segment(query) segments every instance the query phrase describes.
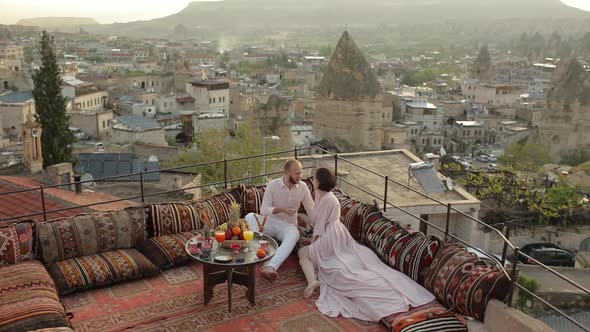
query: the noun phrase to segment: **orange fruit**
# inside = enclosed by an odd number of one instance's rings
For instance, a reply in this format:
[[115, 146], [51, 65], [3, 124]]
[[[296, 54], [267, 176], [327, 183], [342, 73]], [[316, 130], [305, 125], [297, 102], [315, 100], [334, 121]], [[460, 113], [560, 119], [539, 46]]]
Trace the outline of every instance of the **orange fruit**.
[[232, 228], [232, 230], [233, 234], [237, 236], [242, 232], [240, 227], [236, 226]]
[[264, 258], [266, 255], [266, 251], [263, 249], [258, 249], [257, 253], [257, 257], [262, 258]]

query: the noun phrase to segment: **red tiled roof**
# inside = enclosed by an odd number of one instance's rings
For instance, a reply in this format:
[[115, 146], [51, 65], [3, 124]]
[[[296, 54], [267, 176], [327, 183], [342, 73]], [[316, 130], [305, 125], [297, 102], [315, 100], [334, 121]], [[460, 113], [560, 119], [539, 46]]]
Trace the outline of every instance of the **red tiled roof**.
[[[135, 203], [128, 201], [124, 201], [94, 206], [87, 208], [73, 208], [80, 205], [93, 204], [117, 199], [116, 197], [100, 193], [90, 193], [76, 194], [75, 192], [54, 188], [45, 189], [45, 207], [46, 211], [57, 210], [67, 208], [73, 209], [63, 211], [47, 213], [47, 220], [61, 218], [95, 210], [100, 211], [119, 209], [134, 205]], [[0, 195], [0, 219], [8, 218], [26, 215], [37, 214], [37, 215], [18, 219], [34, 219], [39, 221], [43, 221], [43, 208], [41, 196], [39, 189], [34, 191], [22, 192], [12, 194]], [[41, 183], [33, 179], [21, 177], [0, 176], [0, 193], [31, 188], [39, 188]], [[16, 219], [0, 221], [0, 225], [10, 223]]]
[[193, 97], [189, 96], [184, 96], [180, 97], [177, 97], [176, 99], [177, 101], [182, 103], [187, 102], [193, 102], [196, 100]]

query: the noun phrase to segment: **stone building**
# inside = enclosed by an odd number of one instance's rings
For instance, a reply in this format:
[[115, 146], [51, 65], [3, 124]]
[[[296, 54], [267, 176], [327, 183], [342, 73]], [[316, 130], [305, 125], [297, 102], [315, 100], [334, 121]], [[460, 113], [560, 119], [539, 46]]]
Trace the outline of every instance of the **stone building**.
[[556, 70], [553, 85], [547, 95], [547, 102], [542, 121], [539, 123], [536, 141], [546, 148], [553, 159], [557, 161], [561, 158], [562, 154], [580, 148], [590, 148], [590, 142], [590, 100], [590, 76], [577, 60], [563, 61]]
[[322, 79], [318, 87], [318, 98], [314, 118], [313, 128], [315, 136], [337, 144], [342, 144], [344, 149], [355, 150], [379, 150], [382, 146], [382, 110], [381, 89], [376, 77], [369, 64], [349, 34], [345, 30], [337, 45]]

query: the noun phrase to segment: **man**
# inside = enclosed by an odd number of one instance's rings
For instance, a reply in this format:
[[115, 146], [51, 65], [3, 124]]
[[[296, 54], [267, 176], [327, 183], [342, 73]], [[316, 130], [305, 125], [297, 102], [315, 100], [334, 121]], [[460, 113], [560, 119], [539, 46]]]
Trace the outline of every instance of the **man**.
[[261, 275], [272, 282], [278, 278], [277, 270], [290, 254], [296, 245], [299, 239], [299, 232], [297, 226], [297, 211], [302, 203], [308, 215], [313, 219], [315, 206], [308, 187], [300, 181], [302, 176], [302, 167], [298, 160], [290, 159], [284, 163], [284, 175], [280, 178], [275, 179], [269, 182], [266, 187], [262, 202], [261, 209], [262, 216], [249, 213], [245, 218], [248, 222], [252, 230], [259, 231], [259, 229], [256, 217], [262, 222], [265, 216], [268, 218], [263, 231], [266, 234], [282, 242], [275, 254], [261, 269]]

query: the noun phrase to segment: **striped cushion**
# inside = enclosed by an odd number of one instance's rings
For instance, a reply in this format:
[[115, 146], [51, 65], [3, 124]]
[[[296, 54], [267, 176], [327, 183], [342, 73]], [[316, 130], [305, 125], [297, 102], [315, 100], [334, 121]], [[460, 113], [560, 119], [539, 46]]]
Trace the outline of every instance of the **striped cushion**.
[[380, 320], [388, 327], [390, 331], [401, 332], [429, 332], [433, 331], [458, 332], [467, 332], [466, 325], [456, 317], [454, 313], [437, 302], [434, 302], [413, 308], [406, 312], [393, 314]]
[[136, 242], [147, 238], [145, 209], [140, 207], [133, 207], [122, 210], [107, 212], [97, 212], [89, 214], [84, 214], [39, 224], [37, 229], [43, 261], [47, 265], [58, 261], [126, 248], [133, 248]]
[[497, 266], [491, 266], [486, 263], [456, 244], [450, 243], [444, 245], [435, 256], [425, 278], [424, 287], [433, 293], [440, 302], [449, 308], [453, 308], [458, 313], [483, 321], [488, 301], [495, 299], [502, 301], [506, 299], [510, 290], [510, 283], [507, 276]]
[[242, 212], [243, 217], [249, 213], [261, 214], [260, 210], [261, 208], [262, 200], [266, 186], [239, 185], [239, 189], [241, 192], [241, 203]]
[[200, 216], [200, 212], [194, 204], [188, 203], [165, 203], [163, 204], [150, 204], [148, 207], [148, 229], [151, 237], [156, 237], [180, 233], [202, 228], [202, 222]]
[[192, 230], [194, 231], [185, 232], [172, 235], [168, 235], [147, 239], [136, 244], [136, 249], [146, 256], [154, 265], [163, 270], [189, 261], [190, 258], [185, 249], [186, 243], [193, 237], [201, 233], [197, 230]]
[[435, 236], [429, 236], [427, 237], [421, 233], [414, 233], [410, 241], [401, 247], [397, 255], [394, 268], [411, 278], [420, 284], [423, 284], [425, 276], [438, 250], [442, 243], [441, 239]]
[[341, 205], [341, 209], [340, 220], [347, 228], [354, 239], [362, 244], [366, 244], [366, 232], [367, 230], [364, 223], [370, 213], [378, 211], [378, 207], [371, 205], [352, 199], [345, 195], [337, 196]]
[[0, 331], [28, 331], [48, 327], [70, 326], [63, 306], [60, 302], [54, 283], [44, 266], [38, 261], [28, 261], [6, 266], [0, 268]]
[[301, 213], [297, 214], [298, 229], [301, 237], [312, 237], [313, 233], [313, 222], [309, 216], [305, 214]]
[[[216, 195], [202, 199], [195, 203], [198, 206], [207, 214], [211, 224], [207, 226], [211, 228], [215, 228], [229, 220], [230, 210], [231, 203], [241, 203], [241, 196], [239, 188], [232, 188]], [[203, 223], [207, 225], [207, 218], [203, 219]]]
[[32, 226], [34, 225], [34, 222], [22, 222], [20, 223], [16, 223], [0, 229], [0, 266], [28, 261], [34, 259], [33, 244], [34, 243]]
[[144, 256], [138, 251], [134, 249], [123, 249], [61, 261], [51, 264], [48, 270], [56, 284], [60, 294], [65, 294], [80, 289], [85, 289], [148, 276], [152, 276], [158, 273], [159, 269], [155, 266]]

